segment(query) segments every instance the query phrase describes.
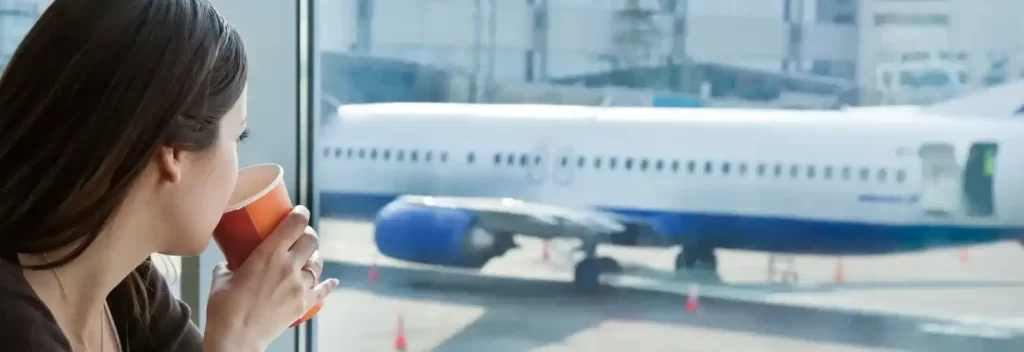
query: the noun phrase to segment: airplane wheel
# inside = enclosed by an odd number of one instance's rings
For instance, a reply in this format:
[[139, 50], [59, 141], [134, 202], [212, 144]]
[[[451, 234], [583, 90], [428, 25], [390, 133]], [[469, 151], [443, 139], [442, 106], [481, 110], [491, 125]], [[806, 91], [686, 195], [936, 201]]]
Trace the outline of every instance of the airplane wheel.
[[587, 258], [578, 263], [575, 268], [575, 278], [574, 283], [577, 288], [578, 289], [586, 293], [596, 293], [600, 286], [599, 277], [601, 270], [601, 264], [599, 260], [591, 258]]
[[600, 272], [605, 273], [621, 273], [623, 270], [622, 266], [614, 259], [609, 257], [599, 257], [597, 259]]

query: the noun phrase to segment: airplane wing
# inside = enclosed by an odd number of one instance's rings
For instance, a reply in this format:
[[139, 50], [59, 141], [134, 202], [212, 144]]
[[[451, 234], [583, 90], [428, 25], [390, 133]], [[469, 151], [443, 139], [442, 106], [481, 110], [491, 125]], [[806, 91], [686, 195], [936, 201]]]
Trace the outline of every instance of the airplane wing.
[[449, 197], [407, 195], [398, 198], [396, 201], [432, 207], [472, 210], [477, 215], [477, 226], [495, 233], [507, 233], [546, 238], [569, 237], [573, 238], [607, 240], [613, 235], [625, 232], [628, 226], [619, 215], [587, 209], [576, 209], [523, 201], [511, 198]]

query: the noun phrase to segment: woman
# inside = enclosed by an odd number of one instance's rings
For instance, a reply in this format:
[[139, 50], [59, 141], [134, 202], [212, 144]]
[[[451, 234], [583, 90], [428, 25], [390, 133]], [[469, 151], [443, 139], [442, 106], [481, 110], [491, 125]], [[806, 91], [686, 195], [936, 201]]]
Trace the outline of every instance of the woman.
[[260, 351], [337, 284], [336, 279], [317, 283], [322, 264], [316, 257], [317, 237], [307, 225], [309, 212], [299, 206], [238, 270], [231, 272], [221, 266], [217, 269], [209, 300], [205, 335], [190, 322], [188, 307], [174, 299], [166, 283], [147, 258], [153, 253], [196, 255], [208, 246], [213, 230], [230, 197], [237, 174], [237, 143], [245, 138], [247, 59], [239, 36], [205, 0], [56, 0], [43, 14], [12, 57], [0, 81], [0, 291], [0, 349], [16, 351]]

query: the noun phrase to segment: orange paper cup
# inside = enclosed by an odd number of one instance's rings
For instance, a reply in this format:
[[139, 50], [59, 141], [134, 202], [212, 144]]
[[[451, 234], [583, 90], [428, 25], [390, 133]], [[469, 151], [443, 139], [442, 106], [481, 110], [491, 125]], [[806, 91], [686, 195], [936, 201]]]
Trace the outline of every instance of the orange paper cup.
[[[293, 206], [283, 179], [283, 168], [278, 164], [259, 164], [240, 169], [235, 189], [230, 199], [229, 206], [214, 231], [214, 239], [226, 258], [230, 269], [235, 270], [245, 262], [251, 253], [291, 211]], [[291, 326], [295, 326], [313, 317], [320, 309], [323, 302], [318, 302], [313, 308]]]

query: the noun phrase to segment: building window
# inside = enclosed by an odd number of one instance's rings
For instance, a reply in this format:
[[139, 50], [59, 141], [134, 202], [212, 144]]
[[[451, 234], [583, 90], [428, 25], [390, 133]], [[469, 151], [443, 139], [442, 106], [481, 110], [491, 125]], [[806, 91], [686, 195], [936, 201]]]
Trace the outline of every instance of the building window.
[[908, 13], [879, 13], [874, 15], [874, 24], [877, 26], [945, 26], [949, 25], [949, 16], [945, 14], [930, 14]]

